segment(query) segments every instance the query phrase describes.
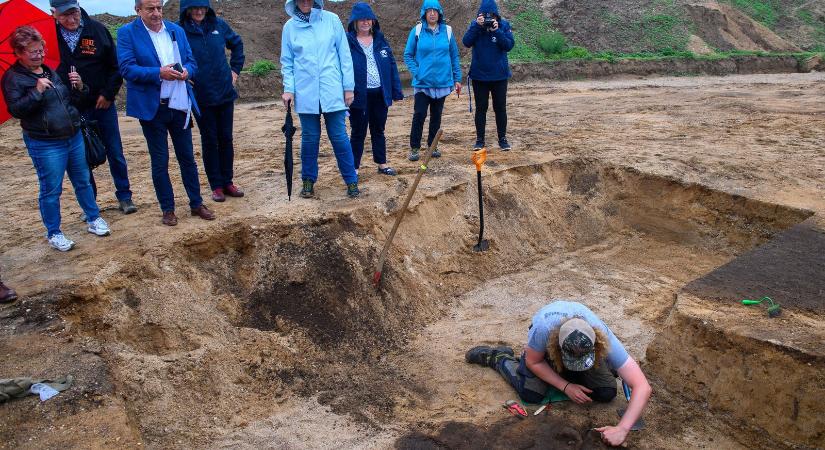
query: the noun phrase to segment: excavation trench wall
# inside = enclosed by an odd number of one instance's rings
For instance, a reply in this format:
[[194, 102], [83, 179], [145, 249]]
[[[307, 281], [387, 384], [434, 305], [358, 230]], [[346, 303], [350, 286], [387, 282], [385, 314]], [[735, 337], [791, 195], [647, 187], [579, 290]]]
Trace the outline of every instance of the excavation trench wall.
[[295, 396], [315, 396], [335, 411], [368, 423], [384, 423], [398, 416], [404, 405], [427, 394], [414, 375], [390, 364], [385, 354], [402, 352], [407, 338], [427, 322], [445, 313], [453, 298], [494, 274], [512, 273], [553, 252], [569, 252], [622, 233], [645, 233], [663, 241], [691, 242], [699, 248], [729, 251], [731, 258], [807, 217], [809, 213], [721, 193], [699, 186], [586, 160], [572, 160], [505, 169], [485, 176], [485, 203], [490, 252], [472, 253], [478, 227], [475, 184], [460, 184], [442, 192], [421, 190], [401, 226], [384, 269], [384, 280], [378, 292], [371, 285], [374, 262], [394, 219], [400, 198], [390, 198], [379, 208], [364, 207], [347, 212], [335, 212], [296, 223], [261, 218], [185, 238], [174, 250], [158, 249], [122, 264], [119, 273], [51, 303], [74, 331], [99, 344], [98, 353], [107, 361], [117, 390], [147, 445], [159, 447], [174, 445], [201, 446], [220, 435], [276, 413], [281, 403]]

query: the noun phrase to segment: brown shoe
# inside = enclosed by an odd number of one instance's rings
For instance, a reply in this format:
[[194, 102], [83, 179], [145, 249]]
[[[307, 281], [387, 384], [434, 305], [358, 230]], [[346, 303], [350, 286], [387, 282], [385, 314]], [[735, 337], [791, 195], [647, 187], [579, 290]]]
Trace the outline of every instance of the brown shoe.
[[170, 226], [175, 226], [178, 224], [178, 220], [176, 216], [174, 211], [167, 211], [163, 213], [162, 223], [165, 225]]
[[204, 204], [196, 208], [191, 209], [191, 216], [198, 216], [202, 219], [207, 220], [215, 220], [215, 214], [208, 209]]
[[12, 289], [8, 287], [0, 281], [0, 304], [5, 303], [10, 303], [15, 301], [18, 297], [16, 292]]
[[230, 184], [226, 186], [225, 185], [224, 192], [227, 196], [239, 198], [244, 196], [244, 192], [237, 187], [237, 186], [233, 184]]

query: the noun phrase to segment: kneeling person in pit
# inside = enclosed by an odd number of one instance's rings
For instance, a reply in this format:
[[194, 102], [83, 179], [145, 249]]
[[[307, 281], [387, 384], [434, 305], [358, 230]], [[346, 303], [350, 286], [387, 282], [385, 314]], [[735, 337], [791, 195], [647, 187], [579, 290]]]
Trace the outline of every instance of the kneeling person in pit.
[[498, 371], [516, 390], [523, 401], [530, 403], [542, 403], [554, 388], [565, 394], [573, 401], [579, 404], [611, 401], [617, 395], [616, 372], [634, 392], [626, 412], [617, 425], [597, 428], [606, 443], [617, 446], [623, 444], [631, 427], [640, 418], [652, 391], [647, 379], [637, 363], [627, 352], [611, 330], [587, 307], [577, 302], [555, 301], [540, 309], [534, 316], [528, 334], [528, 343], [520, 358], [515, 358], [512, 348], [481, 346], [472, 348], [466, 354], [467, 362], [488, 366]]

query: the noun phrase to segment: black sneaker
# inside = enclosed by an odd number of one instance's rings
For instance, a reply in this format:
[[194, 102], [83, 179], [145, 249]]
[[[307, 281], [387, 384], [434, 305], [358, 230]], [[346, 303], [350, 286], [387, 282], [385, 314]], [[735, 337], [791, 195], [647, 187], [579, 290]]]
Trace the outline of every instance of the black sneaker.
[[437, 148], [432, 151], [432, 158], [437, 158], [441, 157], [441, 153]]
[[408, 158], [411, 161], [418, 161], [420, 158], [420, 149], [418, 148], [414, 148], [410, 150], [410, 152]]
[[514, 356], [513, 348], [502, 346], [494, 348], [487, 346], [478, 346], [470, 349], [465, 355], [466, 362], [495, 368], [499, 355], [505, 355]]
[[303, 198], [312, 198], [314, 195], [314, 182], [308, 179], [303, 179], [303, 186], [300, 195]]
[[119, 201], [119, 207], [120, 211], [127, 215], [137, 212], [137, 208], [131, 199], [123, 200]]
[[356, 198], [360, 195], [360, 191], [357, 183], [351, 183], [347, 185], [347, 191], [346, 193], [348, 197], [352, 198]]
[[506, 137], [504, 137], [499, 140], [499, 146], [502, 151], [510, 151], [512, 147], [511, 146], [508, 141]]
[[485, 148], [485, 142], [482, 140], [477, 140], [474, 146], [474, 151], [480, 150], [484, 148]]

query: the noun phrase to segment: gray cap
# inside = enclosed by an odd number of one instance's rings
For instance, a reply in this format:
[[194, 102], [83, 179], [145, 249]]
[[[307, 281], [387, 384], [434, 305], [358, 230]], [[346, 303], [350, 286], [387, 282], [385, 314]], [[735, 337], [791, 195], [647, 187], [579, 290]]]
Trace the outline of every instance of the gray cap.
[[56, 9], [58, 13], [62, 14], [68, 10], [76, 8], [79, 10], [80, 6], [77, 0], [50, 0], [50, 6]]

